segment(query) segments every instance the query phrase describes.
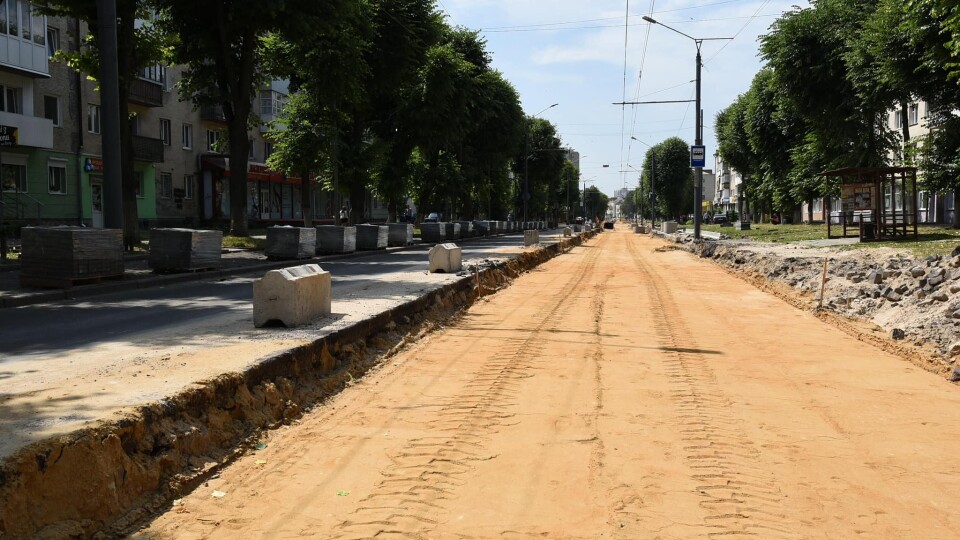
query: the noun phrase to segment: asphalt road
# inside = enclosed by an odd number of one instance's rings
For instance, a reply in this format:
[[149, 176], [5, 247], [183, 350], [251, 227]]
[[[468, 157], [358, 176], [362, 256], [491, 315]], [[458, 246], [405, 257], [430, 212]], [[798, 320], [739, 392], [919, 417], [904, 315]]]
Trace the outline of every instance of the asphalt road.
[[[37, 305], [0, 311], [0, 365], [15, 361], [18, 357], [57, 354], [111, 340], [136, 342], [139, 335], [151, 335], [174, 328], [185, 335], [202, 335], [206, 327], [217, 326], [241, 316], [252, 317], [252, 282], [262, 276], [258, 274], [217, 281], [205, 281], [116, 293], [80, 300]], [[401, 281], [404, 273], [426, 271], [428, 244], [404, 250], [325, 262], [321, 266], [333, 275], [333, 298], [343, 298], [360, 295], [365, 292], [375, 295], [378, 283]], [[509, 257], [522, 242], [522, 236], [511, 235], [484, 239], [461, 244], [464, 260]]]

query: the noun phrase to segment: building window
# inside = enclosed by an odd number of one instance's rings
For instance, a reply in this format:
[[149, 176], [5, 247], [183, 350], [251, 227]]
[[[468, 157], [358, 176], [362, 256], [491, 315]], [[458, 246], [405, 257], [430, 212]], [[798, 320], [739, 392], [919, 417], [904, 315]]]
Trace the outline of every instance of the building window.
[[100, 105], [88, 104], [88, 132], [93, 133], [101, 133], [100, 114]]
[[48, 164], [48, 192], [51, 194], [57, 194], [66, 195], [66, 167], [64, 161], [56, 160], [51, 160]]
[[0, 182], [2, 182], [2, 190], [5, 192], [12, 192], [27, 193], [27, 185], [26, 166], [22, 164], [3, 163], [0, 167]]
[[893, 117], [892, 122], [894, 129], [900, 129], [903, 127], [902, 116], [902, 111], [897, 111], [893, 113]]
[[165, 66], [159, 65], [145, 67], [139, 74], [141, 78], [158, 83], [165, 86], [166, 74]]
[[188, 150], [192, 148], [192, 125], [188, 124], [183, 124], [182, 129], [182, 148]]
[[194, 180], [193, 175], [188, 175], [183, 176], [184, 192], [184, 199], [194, 199]]
[[270, 142], [264, 141], [264, 161], [266, 161], [272, 154], [273, 148], [273, 144]]
[[167, 172], [158, 172], [157, 190], [159, 198], [170, 199], [173, 195], [172, 174]]
[[134, 175], [136, 180], [136, 190], [135, 194], [136, 198], [143, 198], [145, 189], [144, 178], [144, 171], [134, 171]]
[[60, 106], [59, 98], [55, 96], [44, 96], [44, 117], [52, 121], [54, 126], [59, 127], [61, 126]]
[[822, 212], [822, 199], [818, 198], [813, 199], [812, 212]]
[[162, 142], [165, 146], [170, 146], [172, 137], [172, 125], [170, 119], [159, 119], [160, 127], [160, 138]]
[[54, 57], [56, 53], [60, 50], [60, 33], [58, 28], [52, 27], [47, 27], [46, 35], [47, 39], [47, 49], [49, 57]]
[[255, 160], [255, 148], [253, 139], [248, 139], [248, 156], [250, 160]]
[[216, 130], [209, 130], [208, 128], [207, 132], [207, 150], [213, 152], [217, 152], [217, 149], [220, 137], [220, 132]]
[[286, 104], [286, 95], [270, 90], [265, 90], [261, 92], [261, 110], [260, 112], [262, 116], [279, 116], [283, 111]]
[[22, 88], [4, 86], [0, 85], [0, 99], [3, 103], [0, 103], [0, 110], [1, 110], [15, 114], [23, 114], [22, 93]]
[[915, 103], [909, 105], [909, 124], [914, 125], [918, 124], [919, 118], [919, 104]]
[[[46, 26], [44, 17], [37, 8], [31, 6], [31, 12], [30, 17], [32, 25], [33, 40], [34, 44], [42, 46], [46, 44]], [[23, 4], [26, 8], [26, 3]]]

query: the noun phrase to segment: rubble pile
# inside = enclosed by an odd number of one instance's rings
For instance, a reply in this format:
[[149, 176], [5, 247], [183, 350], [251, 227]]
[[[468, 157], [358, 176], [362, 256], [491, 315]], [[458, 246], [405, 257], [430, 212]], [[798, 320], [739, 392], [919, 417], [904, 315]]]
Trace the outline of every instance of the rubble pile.
[[[888, 250], [805, 249], [794, 246], [775, 246], [744, 243], [730, 244], [706, 242], [694, 249], [702, 257], [709, 258], [737, 272], [746, 272], [789, 287], [828, 310], [843, 316], [870, 322], [884, 329], [892, 339], [910, 342], [917, 346], [932, 345], [947, 364], [956, 365], [960, 354], [960, 247], [949, 257], [934, 255], [918, 259]], [[825, 258], [827, 270], [822, 303], [820, 297]]]

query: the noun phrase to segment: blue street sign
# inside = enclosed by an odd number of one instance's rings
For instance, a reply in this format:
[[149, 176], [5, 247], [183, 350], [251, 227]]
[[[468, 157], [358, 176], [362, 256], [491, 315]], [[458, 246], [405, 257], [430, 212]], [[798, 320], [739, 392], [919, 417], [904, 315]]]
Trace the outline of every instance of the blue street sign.
[[701, 145], [692, 145], [690, 150], [691, 160], [691, 167], [705, 167], [705, 146]]

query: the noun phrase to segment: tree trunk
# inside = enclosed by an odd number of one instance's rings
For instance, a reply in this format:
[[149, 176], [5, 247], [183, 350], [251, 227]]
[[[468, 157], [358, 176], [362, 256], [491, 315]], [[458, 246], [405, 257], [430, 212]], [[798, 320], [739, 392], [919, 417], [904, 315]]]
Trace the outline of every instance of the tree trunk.
[[304, 225], [304, 227], [310, 228], [312, 225], [313, 209], [312, 182], [309, 171], [305, 170], [301, 172], [301, 209]]
[[812, 211], [814, 201], [814, 197], [812, 195], [809, 199], [808, 204], [808, 223], [811, 224], [813, 223], [813, 209]]
[[234, 236], [248, 236], [247, 209], [248, 196], [247, 191], [247, 170], [249, 151], [249, 144], [247, 130], [247, 122], [249, 110], [249, 104], [243, 104], [241, 100], [236, 100], [240, 103], [234, 104], [234, 113], [229, 120], [230, 154], [230, 234]]
[[118, 23], [117, 27], [119, 92], [120, 97], [119, 110], [121, 183], [123, 214], [123, 240], [125, 249], [132, 252], [140, 243], [140, 232], [136, 191], [140, 185], [135, 176], [132, 139], [133, 134], [129, 114], [128, 94], [138, 67], [135, 63], [134, 57], [136, 2], [118, 2], [117, 7]]

